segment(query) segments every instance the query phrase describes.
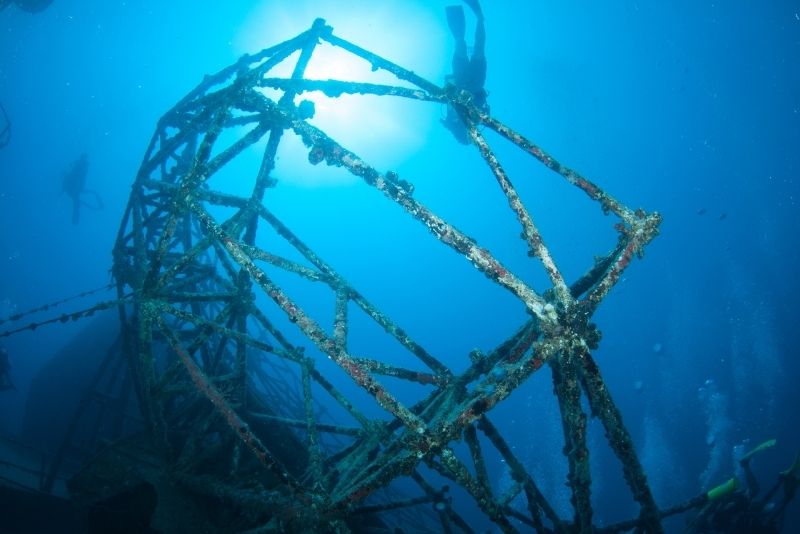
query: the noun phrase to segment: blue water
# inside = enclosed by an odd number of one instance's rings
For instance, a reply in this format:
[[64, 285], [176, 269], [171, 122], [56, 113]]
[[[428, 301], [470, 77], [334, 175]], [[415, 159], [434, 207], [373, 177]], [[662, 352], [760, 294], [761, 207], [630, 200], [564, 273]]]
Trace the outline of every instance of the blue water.
[[[753, 464], [767, 486], [800, 448], [796, 407], [800, 405], [796, 340], [799, 254], [797, 234], [800, 152], [800, 6], [795, 2], [635, 2], [517, 1], [485, 2], [489, 98], [492, 114], [628, 205], [663, 214], [661, 233], [602, 304], [594, 320], [604, 334], [596, 358], [635, 442], [659, 505], [675, 504], [726, 479], [734, 472], [734, 451], [776, 437], [777, 445]], [[233, 63], [238, 57], [295, 36], [323, 16], [337, 34], [441, 84], [448, 71], [453, 47], [444, 21], [445, 1], [325, 1], [261, 2], [59, 1], [35, 16], [10, 7], [0, 12], [0, 100], [12, 122], [12, 139], [0, 154], [0, 317], [109, 283], [111, 251], [133, 179], [159, 117], [207, 75]], [[304, 177], [294, 151], [275, 169], [278, 183], [269, 205], [330, 263], [450, 367], [464, 370], [471, 348], [491, 349], [525, 318], [518, 303], [433, 239], [400, 210], [343, 173], [316, 168]], [[519, 270], [528, 265], [514, 220], [475, 148], [460, 146], [438, 122], [443, 112], [437, 104], [350, 98], [328, 120], [320, 103], [317, 124], [382, 171], [393, 169], [417, 186], [415, 196]], [[488, 134], [569, 281], [614, 245], [613, 220], [555, 177]], [[556, 504], [566, 510], [569, 495], [562, 481], [561, 433], [549, 377], [536, 375], [492, 415]], [[9, 349], [17, 391], [0, 393], [0, 431], [13, 434], [20, 427], [28, 385], [39, 369], [82, 325], [66, 324], [22, 333], [1, 341]], [[630, 517], [635, 510], [600, 428], [590, 430], [598, 521]], [[71, 203], [61, 192], [61, 174], [84, 150], [91, 157], [87, 186], [103, 197], [103, 211], [83, 210], [80, 225], [71, 225]], [[331, 61], [318, 76], [370, 76], [369, 70]], [[508, 483], [502, 464], [489, 464], [498, 487]], [[352, 342], [365, 349], [372, 341], [367, 332]], [[525, 276], [542, 287], [541, 273]], [[799, 514], [795, 502], [786, 525]], [[474, 20], [467, 18], [468, 41]]]

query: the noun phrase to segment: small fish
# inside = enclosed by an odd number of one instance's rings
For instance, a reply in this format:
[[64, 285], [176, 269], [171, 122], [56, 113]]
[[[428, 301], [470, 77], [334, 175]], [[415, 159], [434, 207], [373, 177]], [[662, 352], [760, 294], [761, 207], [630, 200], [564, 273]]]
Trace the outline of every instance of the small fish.
[[727, 217], [727, 213], [723, 213], [719, 215], [718, 220], [725, 220]]
[[702, 207], [696, 211], [697, 215], [704, 215], [707, 211], [707, 209], [703, 207]]
[[[22, 10], [30, 13], [34, 13], [42, 11], [48, 7], [52, 2], [52, 0], [16, 0], [15, 3], [18, 8]], [[0, 3], [0, 8], [5, 7], [1, 1]]]

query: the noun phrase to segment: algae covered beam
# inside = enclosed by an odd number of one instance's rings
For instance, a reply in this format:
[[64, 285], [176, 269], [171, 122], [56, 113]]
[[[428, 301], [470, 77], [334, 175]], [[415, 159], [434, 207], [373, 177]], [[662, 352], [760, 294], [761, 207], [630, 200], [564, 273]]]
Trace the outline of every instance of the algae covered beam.
[[[142, 414], [152, 439], [174, 461], [175, 479], [199, 495], [213, 498], [233, 517], [251, 518], [244, 531], [356, 531], [362, 518], [432, 508], [433, 530], [473, 532], [464, 510], [479, 511], [502, 531], [570, 532], [595, 530], [586, 425], [580, 399], [585, 391], [594, 415], [601, 419], [640, 512], [636, 524], [658, 533], [660, 517], [621, 417], [589, 352], [598, 345], [599, 331], [589, 320], [626, 270], [658, 233], [660, 215], [630, 208], [520, 134], [478, 108], [461, 92], [444, 88], [375, 53], [335, 35], [321, 18], [308, 31], [208, 76], [161, 118], [139, 169], [114, 248], [114, 266], [125, 351]], [[485, 276], [476, 282], [500, 288], [516, 305], [505, 337], [492, 340], [494, 350], [433, 351], [397, 321], [311, 245], [320, 241], [292, 231], [275, 205], [287, 197], [274, 175], [285, 140], [293, 140], [301, 155], [293, 164], [339, 166], [379, 193], [358, 200], [398, 206], [410, 225], [422, 224], [429, 232], [416, 235], [455, 252]], [[317, 126], [323, 107], [312, 117], [298, 95], [313, 91], [356, 99], [398, 97], [411, 106], [448, 105], [460, 114], [485, 165], [476, 170], [497, 183], [522, 232], [531, 259], [508, 263], [416, 197], [411, 178], [377, 168], [357, 155], [363, 148], [344, 146]], [[617, 218], [618, 243], [570, 287], [535, 212], [515, 186], [520, 183], [486, 131], [494, 131], [520, 149], [523, 156], [554, 171]], [[553, 371], [553, 387], [559, 404], [573, 505], [572, 518], [559, 518], [537, 481], [487, 416], [547, 364]], [[321, 44], [384, 72], [378, 80], [308, 80], [306, 70], [316, 59]], [[514, 483], [506, 492], [493, 491], [489, 466], [504, 459]], [[407, 475], [424, 494], [387, 497]], [[369, 249], [352, 258], [361, 271], [373, 268]], [[532, 286], [530, 267], [546, 269], [542, 289]], [[439, 477], [444, 476], [462, 489], [451, 498]], [[302, 214], [303, 232], [313, 233], [315, 217]], [[392, 289], [402, 297], [403, 283], [434, 281], [429, 279], [402, 279]], [[425, 318], [426, 302], [413, 301], [408, 308]], [[512, 499], [524, 492], [526, 508], [512, 508]], [[490, 239], [518, 243], [519, 232]], [[364, 324], [371, 328], [368, 343], [359, 336]], [[357, 113], [347, 127], [362, 128]], [[211, 451], [229, 451], [211, 463]], [[334, 232], [329, 239], [346, 240], [351, 236]], [[397, 249], [386, 235], [386, 250]]]

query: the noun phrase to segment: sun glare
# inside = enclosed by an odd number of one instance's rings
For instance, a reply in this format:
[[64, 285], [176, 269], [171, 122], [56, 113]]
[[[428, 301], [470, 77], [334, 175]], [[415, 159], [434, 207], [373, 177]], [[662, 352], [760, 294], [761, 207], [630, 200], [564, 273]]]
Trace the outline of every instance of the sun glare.
[[[288, 5], [265, 1], [252, 11], [235, 42], [240, 53], [252, 53], [295, 36], [308, 29], [316, 18], [324, 18], [336, 35], [374, 52], [435, 82], [440, 81], [449, 61], [447, 39], [436, 12], [424, 6], [396, 1], [323, 2], [298, 0]], [[380, 169], [387, 170], [408, 158], [424, 144], [429, 131], [437, 121], [440, 111], [438, 105], [397, 98], [366, 95], [343, 95], [337, 98], [330, 98], [319, 92], [309, 92], [297, 98], [310, 100], [315, 103], [316, 114], [310, 122], [323, 130], [339, 142]], [[409, 86], [386, 71], [373, 71], [368, 61], [324, 42], [316, 48], [306, 71], [306, 78], [323, 80], [328, 79]], [[294, 184], [307, 186], [338, 185], [355, 180], [344, 172], [310, 172], [317, 179], [304, 178], [310, 173], [290, 172]], [[269, 74], [275, 76], [289, 76], [294, 65], [291, 58]], [[301, 161], [302, 146], [291, 142], [286, 149], [297, 153], [286, 159]]]

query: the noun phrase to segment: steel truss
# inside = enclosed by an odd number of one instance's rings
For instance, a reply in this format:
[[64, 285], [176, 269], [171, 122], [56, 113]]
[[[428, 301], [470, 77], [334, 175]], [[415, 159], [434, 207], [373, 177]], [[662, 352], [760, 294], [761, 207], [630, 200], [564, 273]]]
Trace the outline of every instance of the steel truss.
[[[114, 274], [118, 284], [125, 349], [146, 427], [167, 460], [175, 482], [244, 512], [237, 528], [259, 531], [347, 531], [364, 527], [355, 518], [425, 505], [444, 531], [474, 532], [462, 511], [447, 496], [442, 477], [468, 491], [482, 512], [504, 531], [590, 532], [593, 519], [586, 414], [580, 402], [584, 394], [593, 416], [600, 420], [640, 511], [638, 518], [618, 527], [661, 532], [659, 512], [631, 440], [592, 355], [600, 335], [589, 319], [632, 261], [658, 233], [660, 215], [628, 208], [593, 183], [562, 164], [532, 142], [474, 106], [469, 94], [453, 86], [441, 87], [338, 36], [320, 19], [308, 31], [209, 76], [160, 119], [135, 181], [114, 251]], [[441, 244], [452, 249], [524, 305], [530, 317], [490, 353], [475, 356], [465, 372], [456, 373], [407, 334], [300, 239], [269, 209], [267, 200], [278, 147], [284, 135], [297, 135], [307, 148], [309, 163], [335, 165], [356, 175], [425, 226]], [[477, 242], [414, 198], [412, 184], [392, 172], [382, 173], [307, 121], [307, 108], [294, 102], [306, 91], [320, 91], [333, 98], [342, 94], [385, 95], [453, 106], [516, 215], [531, 257], [544, 267], [551, 287], [538, 293]], [[617, 244], [572, 285], [565, 280], [532, 217], [482, 132], [494, 131], [584, 193], [616, 220]], [[573, 517], [560, 517], [489, 417], [494, 407], [545, 365], [551, 367], [563, 425]], [[424, 372], [391, 365], [376, 357], [357, 357], [348, 350], [348, 306], [361, 310], [427, 368]], [[266, 298], [275, 303], [314, 348], [333, 361], [386, 411], [388, 417], [370, 418], [318, 370], [314, 359], [277, 327], [262, 305]], [[321, 40], [396, 76], [398, 86], [304, 78], [307, 65]], [[335, 299], [335, 321], [328, 332], [268, 274], [268, 268], [285, 271], [328, 287]], [[267, 142], [259, 168], [248, 178], [249, 194], [237, 195], [211, 188], [208, 181], [234, 158], [264, 138]], [[508, 466], [515, 484], [509, 494], [499, 495], [492, 488], [486, 466], [487, 453], [501, 456]], [[433, 390], [412, 404], [401, 403], [380, 379], [382, 375], [430, 386]], [[257, 245], [256, 234], [263, 227], [275, 232], [307, 262], [296, 262]], [[375, 498], [379, 491], [401, 477], [410, 477], [420, 489], [418, 497]], [[352, 417], [353, 426], [339, 425], [319, 414], [323, 403], [335, 403]], [[288, 429], [305, 445], [291, 455], [282, 453], [275, 432]], [[272, 69], [297, 56], [291, 77], [271, 77]], [[247, 131], [229, 146], [219, 140], [237, 127]], [[522, 493], [528, 506], [524, 512], [508, 504]], [[453, 445], [464, 440], [469, 456], [455, 453]], [[330, 435], [340, 436], [339, 447], [324, 444]], [[277, 100], [266, 96], [265, 88], [283, 93]]]

